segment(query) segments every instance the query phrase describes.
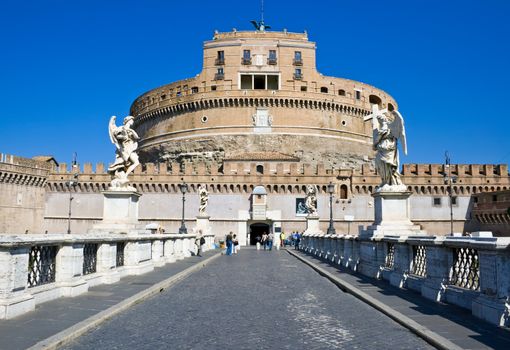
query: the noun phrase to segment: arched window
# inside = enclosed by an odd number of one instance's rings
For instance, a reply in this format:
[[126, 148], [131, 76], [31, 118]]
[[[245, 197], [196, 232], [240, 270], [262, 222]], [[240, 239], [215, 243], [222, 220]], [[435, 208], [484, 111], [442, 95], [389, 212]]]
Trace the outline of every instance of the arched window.
[[321, 87], [320, 90], [321, 93], [328, 93], [328, 88], [326, 87]]
[[264, 174], [264, 169], [263, 165], [258, 165], [257, 164], [256, 169], [257, 174]]
[[378, 105], [380, 108], [382, 104], [382, 99], [375, 95], [370, 95], [369, 98], [369, 103], [372, 105]]
[[338, 91], [338, 95], [342, 96], [346, 96], [346, 94], [345, 90], [341, 89], [339, 90]]
[[344, 184], [340, 186], [340, 199], [347, 199], [348, 195], [348, 190], [347, 185]]

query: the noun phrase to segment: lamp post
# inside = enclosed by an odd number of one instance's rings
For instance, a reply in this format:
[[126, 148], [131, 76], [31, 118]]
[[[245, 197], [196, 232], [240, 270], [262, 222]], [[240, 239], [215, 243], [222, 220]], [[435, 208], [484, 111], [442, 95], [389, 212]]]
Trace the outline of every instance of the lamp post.
[[333, 222], [333, 195], [335, 187], [335, 185], [331, 182], [330, 182], [327, 187], [327, 190], [330, 196], [329, 200], [330, 202], [330, 215], [329, 226], [327, 232], [327, 234], [332, 235], [336, 234], [335, 227], [334, 229]]
[[182, 194], [182, 217], [181, 226], [179, 229], [179, 234], [187, 234], [187, 229], [185, 225], [185, 195], [188, 190], [188, 186], [183, 180], [183, 183], [179, 185], [180, 190]]
[[76, 151], [73, 156], [72, 167], [71, 171], [74, 173], [73, 178], [73, 179], [66, 182], [67, 187], [68, 186], [69, 194], [69, 198], [68, 219], [68, 223], [67, 234], [71, 234], [71, 225], [72, 205], [72, 201], [74, 198], [72, 195], [71, 187], [75, 188], [78, 183], [78, 173], [76, 170], [77, 166], [77, 162], [76, 158], [77, 156]]
[[449, 154], [446, 150], [445, 155], [445, 168], [447, 168], [448, 168], [448, 172], [446, 172], [446, 169], [443, 175], [445, 185], [447, 185], [447, 190], [449, 198], [450, 216], [450, 235], [453, 236], [453, 199], [452, 201], [453, 195], [453, 189], [452, 185], [457, 182], [457, 176], [451, 176], [451, 161], [449, 155]]

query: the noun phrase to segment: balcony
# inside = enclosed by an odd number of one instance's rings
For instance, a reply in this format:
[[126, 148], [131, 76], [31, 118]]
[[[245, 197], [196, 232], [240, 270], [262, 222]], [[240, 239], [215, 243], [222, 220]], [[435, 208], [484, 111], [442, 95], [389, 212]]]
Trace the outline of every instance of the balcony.
[[302, 66], [303, 64], [303, 62], [301, 58], [294, 58], [293, 61], [293, 65], [296, 66]]
[[223, 58], [216, 58], [215, 63], [215, 65], [224, 65], [225, 63], [225, 59]]
[[214, 79], [215, 80], [224, 80], [224, 73], [216, 73]]
[[293, 76], [294, 80], [302, 80], [303, 78], [302, 74], [293, 73], [295, 74]]
[[276, 65], [277, 63], [277, 59], [275, 58], [268, 58], [267, 60], [267, 64], [270, 65]]
[[252, 63], [251, 57], [243, 57], [241, 60], [241, 64], [244, 65], [251, 65]]

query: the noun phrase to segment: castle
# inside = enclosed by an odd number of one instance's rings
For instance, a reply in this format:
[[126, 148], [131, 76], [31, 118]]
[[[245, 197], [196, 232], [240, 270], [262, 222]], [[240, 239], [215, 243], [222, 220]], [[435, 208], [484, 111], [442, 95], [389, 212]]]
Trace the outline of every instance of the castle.
[[[158, 223], [168, 232], [177, 232], [181, 219], [181, 195], [178, 185], [183, 182], [189, 185], [185, 209], [187, 226], [193, 226], [198, 210], [198, 185], [206, 185], [210, 194], [208, 212], [213, 230], [219, 238], [229, 231], [237, 232], [242, 244], [249, 244], [254, 234], [262, 230], [276, 232], [304, 231], [305, 219], [298, 206], [305, 198], [306, 185], [313, 184], [318, 186], [318, 208], [324, 232], [329, 222], [329, 183], [334, 184], [333, 218], [337, 232], [359, 233], [360, 228], [373, 222], [373, 200], [370, 194], [381, 181], [373, 168], [372, 125], [363, 118], [371, 113], [372, 105], [396, 111], [398, 103], [384, 91], [361, 82], [322, 75], [316, 70], [315, 43], [309, 41], [306, 33], [259, 31], [215, 33], [213, 39], [204, 43], [203, 71], [195, 77], [173, 83], [152, 90], [138, 97], [130, 108], [135, 120], [134, 128], [140, 136], [139, 153], [142, 164], [129, 179], [140, 194], [140, 220], [145, 223]], [[51, 159], [28, 160], [3, 155], [0, 161], [1, 233], [46, 232], [65, 232], [71, 203], [71, 225], [74, 232], [86, 232], [102, 215], [102, 190], [106, 190], [111, 179], [102, 164], [70, 168]], [[474, 203], [473, 193], [510, 190], [510, 179], [507, 165], [451, 165], [449, 169], [439, 164], [407, 164], [402, 167], [402, 179], [411, 192], [411, 219], [430, 234], [450, 234], [450, 216], [448, 188], [444, 180], [447, 173], [458, 178], [452, 189], [453, 224], [455, 233], [479, 230], [479, 221], [470, 219]], [[69, 185], [76, 178], [76, 185]]]

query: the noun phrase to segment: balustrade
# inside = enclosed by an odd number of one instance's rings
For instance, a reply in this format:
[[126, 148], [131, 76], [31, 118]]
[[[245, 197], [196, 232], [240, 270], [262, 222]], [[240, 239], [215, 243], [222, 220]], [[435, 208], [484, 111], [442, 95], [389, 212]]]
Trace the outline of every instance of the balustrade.
[[[508, 307], [507, 300], [510, 300], [510, 238], [474, 237], [413, 236], [406, 237], [385, 236], [363, 239], [342, 234], [332, 235], [315, 234], [302, 236], [300, 249], [308, 253], [321, 257], [326, 257], [329, 262], [374, 278], [387, 280], [393, 285], [419, 292], [423, 297], [437, 301], [451, 303], [471, 310], [475, 316], [501, 326], [509, 326]], [[326, 246], [330, 253], [323, 254]]]
[[[90, 286], [105, 283], [114, 283], [124, 276], [145, 273], [153, 270], [155, 266], [160, 266], [196, 254], [195, 235], [169, 234], [141, 234], [137, 235], [105, 234], [63, 235], [44, 235], [0, 236], [0, 319], [8, 319], [33, 310], [37, 304], [64, 296], [72, 297], [87, 292]], [[214, 234], [205, 235], [206, 243], [202, 248], [206, 251], [213, 248]]]

